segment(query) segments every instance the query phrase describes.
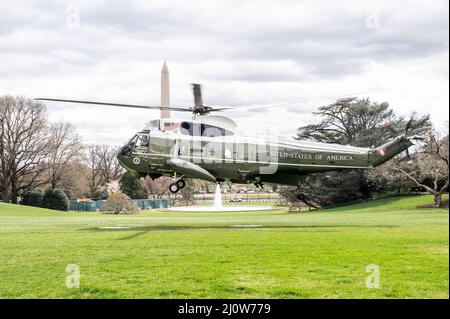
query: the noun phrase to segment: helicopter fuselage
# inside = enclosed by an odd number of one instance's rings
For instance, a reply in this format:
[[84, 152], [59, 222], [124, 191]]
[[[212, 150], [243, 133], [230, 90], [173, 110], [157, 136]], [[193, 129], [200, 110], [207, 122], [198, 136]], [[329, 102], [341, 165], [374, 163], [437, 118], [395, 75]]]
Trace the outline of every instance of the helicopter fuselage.
[[212, 182], [220, 182], [226, 180], [236, 183], [271, 183], [297, 186], [304, 181], [309, 174], [315, 173], [353, 169], [367, 169], [384, 163], [413, 144], [410, 139], [404, 136], [400, 136], [377, 148], [366, 148], [293, 140], [282, 140], [271, 137], [267, 138], [257, 138], [235, 135], [225, 129], [220, 134], [213, 136], [197, 135], [187, 132], [183, 135], [179, 130], [169, 131], [154, 128], [140, 132], [128, 143], [122, 147], [118, 154], [118, 160], [126, 169], [136, 172], [140, 177], [148, 176], [155, 178], [162, 176], [172, 176], [180, 178], [197, 178]]

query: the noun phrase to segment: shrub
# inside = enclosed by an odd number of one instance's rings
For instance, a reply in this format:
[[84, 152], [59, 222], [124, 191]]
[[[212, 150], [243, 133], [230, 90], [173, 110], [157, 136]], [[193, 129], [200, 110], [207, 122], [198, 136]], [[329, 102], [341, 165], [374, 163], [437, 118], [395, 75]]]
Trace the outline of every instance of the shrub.
[[21, 204], [24, 205], [37, 207], [41, 207], [42, 206], [43, 194], [41, 191], [37, 190], [31, 190], [26, 192], [22, 195], [22, 199]]
[[132, 214], [137, 212], [137, 208], [131, 202], [129, 197], [125, 194], [117, 192], [118, 193], [112, 193], [105, 202], [103, 207], [106, 212], [109, 213], [119, 214], [120, 213], [128, 214]]
[[51, 209], [64, 211], [68, 211], [69, 207], [69, 202], [68, 198], [64, 192], [58, 189], [49, 189], [45, 191], [42, 201], [42, 207]]

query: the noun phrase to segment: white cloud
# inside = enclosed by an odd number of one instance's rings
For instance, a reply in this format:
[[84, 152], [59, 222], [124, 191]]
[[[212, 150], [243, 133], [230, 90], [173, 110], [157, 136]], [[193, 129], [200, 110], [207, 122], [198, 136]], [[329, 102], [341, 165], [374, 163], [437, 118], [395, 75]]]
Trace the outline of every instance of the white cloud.
[[[282, 134], [294, 134], [297, 127], [316, 120], [311, 114], [318, 106], [332, 102], [337, 98], [350, 95], [367, 96], [376, 101], [388, 101], [397, 113], [408, 116], [412, 110], [423, 114], [430, 113], [434, 122], [441, 128], [448, 119], [449, 90], [448, 61], [448, 1], [372, 1], [368, 4], [357, 1], [215, 1], [192, 1], [187, 4], [177, 1], [97, 1], [50, 1], [40, 4], [23, 1], [0, 2], [0, 11], [9, 13], [0, 22], [0, 94], [18, 94], [34, 97], [42, 96], [159, 105], [160, 69], [164, 60], [168, 61], [171, 79], [172, 104], [180, 106], [192, 106], [192, 96], [189, 84], [196, 81], [204, 84], [204, 102], [213, 105], [235, 105], [293, 101], [289, 106], [249, 112], [228, 113], [241, 125], [259, 130], [277, 126]], [[104, 107], [67, 105], [48, 103], [51, 119], [62, 119], [74, 122], [87, 143], [122, 143], [152, 117], [158, 117], [158, 112], [119, 110]], [[80, 28], [69, 28], [65, 25], [67, 4], [79, 5]], [[376, 14], [379, 21], [375, 28], [367, 28], [367, 16]]]

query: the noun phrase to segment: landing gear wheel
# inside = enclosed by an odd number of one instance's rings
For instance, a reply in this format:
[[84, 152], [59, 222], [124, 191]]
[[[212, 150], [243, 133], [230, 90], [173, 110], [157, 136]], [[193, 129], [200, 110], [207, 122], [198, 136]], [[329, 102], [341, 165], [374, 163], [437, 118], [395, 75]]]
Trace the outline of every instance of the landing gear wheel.
[[183, 179], [181, 179], [177, 181], [176, 184], [177, 185], [179, 189], [181, 189], [185, 187], [186, 183]]
[[178, 192], [180, 188], [178, 187], [177, 183], [172, 183], [171, 185], [170, 183], [169, 190], [170, 192], [175, 194], [176, 193]]

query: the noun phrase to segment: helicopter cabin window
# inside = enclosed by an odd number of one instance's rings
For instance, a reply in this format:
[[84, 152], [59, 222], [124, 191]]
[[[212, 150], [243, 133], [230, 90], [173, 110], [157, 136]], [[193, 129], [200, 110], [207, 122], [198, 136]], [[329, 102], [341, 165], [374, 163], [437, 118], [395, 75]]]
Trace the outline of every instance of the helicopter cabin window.
[[234, 135], [231, 131], [215, 126], [210, 125], [201, 123], [182, 122], [180, 128], [180, 132], [185, 135], [196, 136], [201, 136], [214, 137], [219, 136]]
[[147, 148], [149, 144], [149, 137], [148, 135], [140, 134], [137, 137], [136, 143], [136, 147], [139, 148]]
[[188, 135], [192, 136], [194, 132], [193, 125], [193, 123], [191, 122], [181, 122], [180, 128], [180, 132], [184, 135]]
[[215, 126], [210, 125], [206, 124], [201, 124], [201, 132], [202, 136], [214, 137], [217, 136], [227, 136], [232, 135], [234, 134], [230, 131], [226, 129]]

